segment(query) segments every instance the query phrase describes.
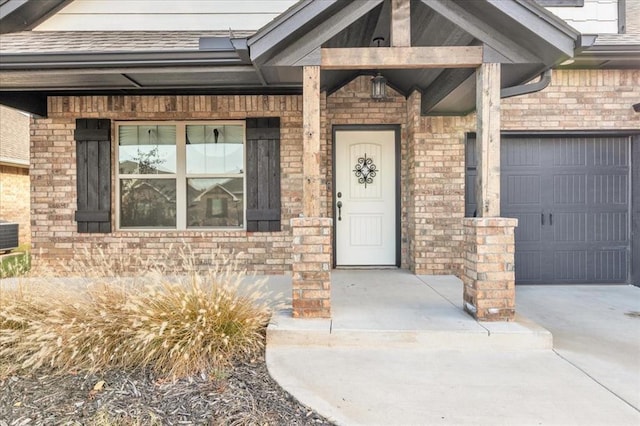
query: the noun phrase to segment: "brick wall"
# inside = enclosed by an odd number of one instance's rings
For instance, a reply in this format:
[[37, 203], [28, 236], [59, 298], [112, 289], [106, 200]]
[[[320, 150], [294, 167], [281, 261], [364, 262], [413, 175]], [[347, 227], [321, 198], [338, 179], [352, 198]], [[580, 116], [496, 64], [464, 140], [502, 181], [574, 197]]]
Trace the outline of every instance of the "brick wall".
[[[383, 101], [376, 101], [371, 98], [370, 76], [360, 76], [325, 99], [326, 109], [322, 108], [322, 138], [326, 140], [324, 147], [322, 162], [326, 163], [327, 177], [333, 172], [331, 162], [333, 146], [332, 133], [333, 125], [372, 125], [385, 124], [400, 125], [401, 153], [401, 183], [406, 183], [407, 169], [411, 167], [407, 159], [407, 103], [405, 98], [390, 88], [387, 88], [387, 99]], [[408, 223], [405, 219], [405, 208], [407, 201], [404, 194], [409, 193], [404, 185], [401, 189], [402, 202], [402, 225], [401, 250], [402, 268], [408, 268], [407, 247], [408, 247], [407, 228]], [[325, 211], [329, 217], [333, 217], [332, 179], [328, 178], [326, 187], [327, 191], [324, 196], [326, 206]]]
[[[350, 124], [354, 125], [401, 124], [401, 266], [419, 274], [461, 274], [463, 262], [462, 255], [464, 241], [462, 221], [464, 214], [464, 133], [475, 126], [474, 117], [420, 117], [420, 94], [416, 92], [407, 99], [388, 88], [388, 99], [381, 103], [370, 98], [370, 77], [362, 76], [351, 82], [326, 99], [325, 132], [327, 136], [326, 155], [331, 158], [332, 142], [331, 130], [334, 125]], [[328, 212], [332, 215], [331, 191], [327, 191]]]
[[515, 289], [514, 260], [515, 249], [514, 231], [517, 224], [517, 219], [500, 218], [467, 218], [463, 220], [465, 236], [465, 255], [464, 271], [462, 278], [464, 285], [463, 291], [464, 309], [478, 320], [487, 321], [509, 321], [514, 319], [515, 313]]
[[[413, 93], [407, 103], [407, 149], [403, 151], [403, 169], [408, 170], [403, 177], [403, 239], [407, 239], [407, 267], [419, 274], [452, 274], [462, 277], [464, 242], [464, 230], [462, 224], [464, 213], [464, 153], [465, 133], [476, 131], [475, 113], [465, 117], [419, 117], [420, 93]], [[551, 85], [542, 92], [502, 100], [502, 130], [552, 131], [586, 131], [631, 129], [640, 130], [640, 114], [634, 112], [631, 105], [640, 99], [640, 70], [555, 70]]]
[[[93, 96], [89, 97], [49, 97], [49, 118], [34, 119], [32, 130], [32, 239], [35, 256], [34, 267], [56, 266], [60, 260], [83, 257], [85, 248], [90, 251], [100, 247], [104, 250], [126, 253], [135, 251], [145, 258], [159, 257], [171, 247], [184, 241], [191, 246], [196, 256], [208, 257], [213, 250], [225, 254], [244, 252], [239, 258], [241, 265], [259, 273], [285, 273], [291, 270], [291, 241], [290, 218], [301, 214], [302, 146], [302, 105], [300, 96]], [[76, 171], [75, 146], [73, 135], [76, 118], [108, 118], [114, 120], [191, 120], [240, 119], [271, 116], [281, 117], [281, 168], [282, 232], [252, 233], [241, 231], [116, 231], [110, 234], [77, 234], [74, 218], [76, 207]], [[116, 167], [114, 158], [112, 169]]]
[[[241, 261], [250, 269], [262, 273], [290, 273], [292, 259], [290, 219], [302, 213], [302, 100], [300, 96], [154, 96], [148, 97], [54, 97], [49, 100], [49, 118], [35, 120], [32, 129], [32, 231], [34, 248], [43, 250], [37, 261], [71, 257], [79, 249], [92, 247], [101, 242], [110, 247], [139, 251], [146, 256], [156, 256], [158, 251], [184, 239], [202, 253], [219, 249], [226, 253], [245, 251]], [[157, 231], [151, 232], [117, 231], [107, 236], [77, 234], [73, 216], [75, 209], [75, 147], [73, 133], [76, 117], [121, 120], [243, 119], [249, 116], [281, 116], [282, 215], [283, 231], [279, 233], [254, 233], [223, 231]], [[321, 174], [326, 177], [322, 187], [321, 216], [332, 217], [332, 126], [340, 124], [401, 124], [401, 180], [402, 266], [420, 274], [462, 274], [464, 245], [464, 145], [466, 132], [476, 130], [475, 114], [464, 117], [419, 117], [420, 93], [414, 93], [407, 99], [392, 92], [386, 102], [372, 101], [369, 96], [369, 77], [360, 77], [329, 96], [322, 96]], [[539, 93], [502, 100], [502, 129], [507, 130], [599, 130], [640, 129], [640, 115], [633, 112], [631, 105], [640, 99], [640, 70], [565, 70], [554, 72], [551, 86]]]
[[462, 272], [464, 243], [462, 220], [464, 216], [464, 150], [465, 132], [476, 126], [474, 116], [460, 117], [423, 117], [419, 115], [421, 99], [419, 93], [414, 93], [409, 100], [409, 144], [408, 155], [413, 166], [409, 168], [409, 173], [407, 185], [408, 191], [409, 252], [411, 270], [418, 274], [451, 274], [460, 276]]
[[633, 112], [632, 105], [640, 100], [640, 70], [555, 70], [550, 85], [543, 91], [525, 96], [506, 99], [502, 102], [502, 130], [607, 130], [640, 129], [640, 114]]
[[30, 209], [29, 192], [30, 188], [29, 177], [29, 170], [26, 168], [10, 166], [0, 165], [0, 219], [19, 224], [19, 244], [29, 244], [31, 239], [30, 228]]
[[309, 318], [314, 317], [331, 317], [331, 258], [332, 218], [295, 218], [291, 220], [293, 236], [293, 244], [292, 285], [293, 289], [292, 300], [293, 316]]

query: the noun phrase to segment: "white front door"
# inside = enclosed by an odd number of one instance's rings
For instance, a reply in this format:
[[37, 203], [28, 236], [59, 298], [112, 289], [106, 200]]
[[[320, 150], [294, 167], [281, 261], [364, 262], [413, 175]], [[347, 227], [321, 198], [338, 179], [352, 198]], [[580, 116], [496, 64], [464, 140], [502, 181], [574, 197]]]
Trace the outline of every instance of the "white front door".
[[335, 204], [336, 256], [336, 266], [396, 265], [396, 181], [395, 158], [395, 130], [335, 130], [335, 172], [336, 176], [334, 200]]

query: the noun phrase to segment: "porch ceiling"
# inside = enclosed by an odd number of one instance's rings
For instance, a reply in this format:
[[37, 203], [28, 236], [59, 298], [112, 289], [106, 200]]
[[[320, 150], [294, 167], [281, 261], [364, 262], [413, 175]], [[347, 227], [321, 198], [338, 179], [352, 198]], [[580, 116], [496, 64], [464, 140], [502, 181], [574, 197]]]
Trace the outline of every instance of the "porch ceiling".
[[[302, 0], [275, 20], [254, 34], [221, 37], [220, 33], [96, 33], [40, 33], [30, 32], [3, 34], [3, 42], [0, 46], [0, 103], [30, 97], [29, 103], [53, 94], [111, 93], [116, 94], [205, 93], [281, 93], [302, 92], [302, 66], [319, 63], [319, 48], [342, 48], [375, 47], [374, 37], [383, 37], [380, 46], [389, 46], [391, 0], [352, 1], [348, 0]], [[502, 88], [522, 84], [572, 56], [579, 34], [530, 0], [411, 0], [411, 46], [483, 46], [485, 62], [502, 62]], [[475, 108], [475, 69], [432, 69], [390, 69], [383, 72], [392, 87], [407, 97], [415, 89], [423, 93], [422, 114], [466, 114]], [[322, 71], [321, 86], [331, 94], [360, 74], [375, 74], [373, 69], [354, 71]]]
[[[485, 61], [502, 63], [502, 88], [527, 83], [544, 71], [572, 57], [579, 34], [559, 19], [529, 0], [478, 0], [471, 2], [463, 0], [411, 0], [411, 46], [484, 46]], [[391, 0], [374, 0], [344, 5], [345, 1], [336, 0], [326, 3], [321, 24], [311, 19], [305, 21], [299, 16], [308, 2], [301, 2], [298, 11], [276, 21], [249, 39], [250, 52], [253, 61], [259, 64], [267, 83], [284, 82], [295, 84], [301, 80], [301, 65], [311, 64], [318, 59], [318, 48], [344, 48], [377, 47], [375, 38], [382, 37], [381, 46], [390, 46], [390, 18]], [[475, 69], [429, 69], [398, 69], [384, 70], [384, 74], [392, 87], [406, 97], [415, 89], [423, 93], [422, 114], [465, 114], [475, 109]], [[331, 93], [361, 74], [375, 75], [376, 69], [364, 71], [322, 71], [321, 87]]]

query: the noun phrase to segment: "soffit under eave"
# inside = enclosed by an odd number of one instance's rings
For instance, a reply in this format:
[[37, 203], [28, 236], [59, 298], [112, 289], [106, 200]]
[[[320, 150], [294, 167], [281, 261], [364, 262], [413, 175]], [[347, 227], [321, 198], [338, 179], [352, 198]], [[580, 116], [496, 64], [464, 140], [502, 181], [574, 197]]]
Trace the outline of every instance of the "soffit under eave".
[[[420, 10], [415, 6], [428, 8], [455, 25], [480, 43], [490, 47], [504, 57], [504, 62], [517, 63], [529, 63], [538, 62], [550, 64], [561, 54], [572, 57], [578, 33], [542, 8], [524, 0], [477, 0], [473, 2], [463, 2], [452, 0], [412, 0], [412, 45], [417, 46], [416, 40], [426, 34], [445, 30], [440, 22], [436, 28], [429, 27], [421, 22], [418, 26], [414, 15]], [[369, 0], [365, 2], [355, 2], [340, 0], [330, 0], [319, 2], [304, 0], [248, 39], [252, 61], [258, 65], [283, 66], [300, 65], [299, 61], [323, 47], [360, 47], [373, 45], [371, 39], [361, 46], [345, 45], [328, 45], [327, 43], [338, 34], [357, 25], [362, 18], [381, 5], [385, 8], [384, 16], [389, 13], [389, 0]], [[369, 22], [369, 34], [377, 37], [382, 19], [377, 17]], [[387, 28], [382, 30], [388, 32], [388, 19]], [[388, 45], [388, 39], [383, 45]]]
[[564, 58], [573, 56], [580, 33], [541, 7], [526, 0], [483, 0], [471, 2], [444, 0], [419, 0], [423, 4], [470, 34], [477, 40], [507, 58], [503, 63], [532, 63], [537, 62], [549, 65], [557, 63], [559, 57]]
[[575, 55], [574, 61], [560, 67], [563, 69], [640, 69], [640, 46], [636, 45], [619, 45], [615, 46], [595, 46], [582, 50]]
[[[571, 57], [579, 34], [570, 27], [551, 15], [543, 9], [524, 0], [478, 0], [472, 4], [446, 0], [413, 0], [412, 5], [412, 20], [421, 13], [420, 26], [412, 22], [412, 46], [447, 45], [483, 45], [487, 62], [498, 62], [503, 64], [503, 86], [508, 86], [525, 83], [544, 71]], [[343, 11], [345, 3], [333, 2], [334, 8], [321, 24], [313, 25], [310, 20], [304, 23], [297, 21], [293, 27], [304, 30], [306, 37], [282, 38], [269, 48], [269, 54], [261, 57], [252, 51], [252, 59], [257, 62], [268, 84], [286, 83], [291, 84], [301, 81], [301, 66], [307, 64], [311, 65], [318, 61], [320, 47], [362, 47], [371, 45], [371, 40], [359, 39], [356, 43], [344, 36], [348, 33], [369, 34], [370, 39], [386, 31], [381, 23], [388, 12], [390, 1], [376, 3], [376, 7], [350, 14]], [[462, 85], [472, 100], [465, 103], [474, 105], [475, 89], [469, 82], [473, 70], [399, 70], [385, 70], [385, 75], [391, 84], [396, 86], [399, 92], [406, 95], [417, 89], [429, 96], [435, 94], [439, 97], [435, 105], [440, 104], [444, 98]], [[358, 71], [322, 71], [322, 87], [330, 93], [364, 72]], [[440, 86], [436, 92], [432, 85], [447, 81], [444, 92]], [[273, 25], [271, 32], [279, 25], [287, 27], [287, 19]], [[447, 36], [434, 43], [439, 33]], [[362, 22], [368, 22], [369, 28], [362, 30]], [[456, 99], [464, 98], [457, 89]], [[339, 21], [341, 26], [333, 25]], [[335, 41], [341, 37], [343, 42]], [[249, 45], [253, 49], [250, 37]], [[463, 110], [468, 113], [466, 105]]]
[[28, 30], [33, 28], [52, 16], [61, 9], [74, 0], [8, 0], [0, 6], [0, 34]]
[[[420, 0], [424, 5], [430, 7], [448, 20], [461, 26], [483, 44], [485, 51], [492, 51], [493, 58], [484, 57], [487, 62], [491, 62], [499, 54], [508, 59], [495, 61], [502, 63], [501, 88], [524, 84], [549, 69], [572, 57], [580, 34], [541, 7], [525, 0], [514, 0], [510, 2], [499, 0], [486, 0], [482, 2], [465, 3], [462, 9], [461, 2], [437, 0]], [[443, 71], [430, 85], [421, 88], [422, 96], [422, 113], [426, 115], [453, 114], [463, 115], [475, 109], [475, 70], [458, 70], [448, 69]]]
[[351, 1], [339, 0], [329, 0], [320, 2], [303, 1], [295, 12], [282, 19], [278, 18], [276, 22], [260, 30], [248, 39], [248, 44], [252, 61], [259, 66], [285, 67], [298, 65], [301, 60], [315, 52], [332, 38], [381, 5], [384, 0]]

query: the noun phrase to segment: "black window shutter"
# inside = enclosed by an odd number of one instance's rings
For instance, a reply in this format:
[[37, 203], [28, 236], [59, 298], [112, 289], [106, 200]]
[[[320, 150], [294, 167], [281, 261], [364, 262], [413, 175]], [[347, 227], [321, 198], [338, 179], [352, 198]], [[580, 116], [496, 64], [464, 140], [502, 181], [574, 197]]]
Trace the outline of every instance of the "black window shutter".
[[247, 231], [253, 232], [280, 231], [281, 227], [280, 167], [280, 118], [251, 118], [246, 120], [247, 154], [246, 168], [247, 192]]
[[78, 233], [111, 233], [111, 124], [109, 119], [77, 119], [75, 132], [77, 169], [77, 210], [75, 214]]

